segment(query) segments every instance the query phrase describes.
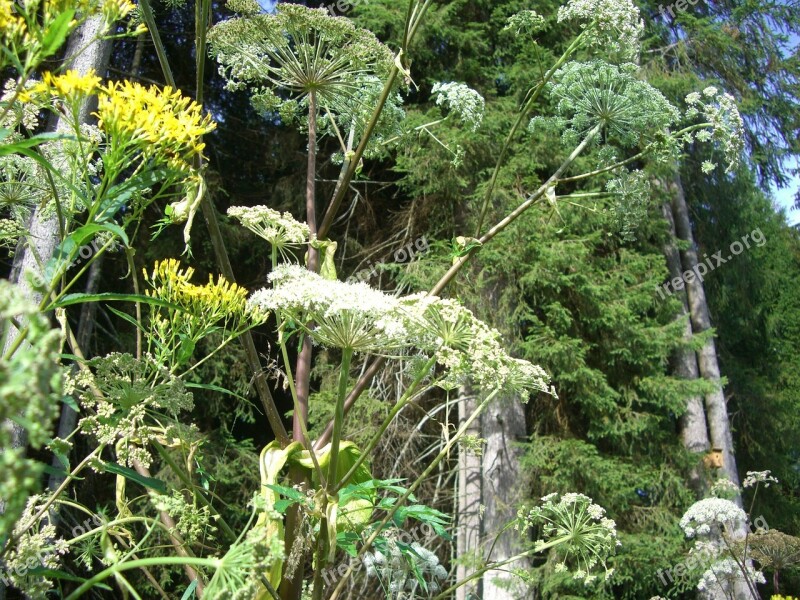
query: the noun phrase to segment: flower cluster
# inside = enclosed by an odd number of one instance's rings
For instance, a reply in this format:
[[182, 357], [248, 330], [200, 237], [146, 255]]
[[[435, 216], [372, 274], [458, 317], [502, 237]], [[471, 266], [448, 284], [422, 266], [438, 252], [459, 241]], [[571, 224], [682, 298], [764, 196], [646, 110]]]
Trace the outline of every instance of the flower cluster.
[[[570, 62], [556, 72], [554, 79], [549, 85], [552, 96], [557, 102], [557, 120], [555, 124], [564, 131], [563, 138], [565, 145], [572, 146], [596, 126], [601, 126], [607, 142], [626, 148], [638, 147], [665, 133], [669, 126], [678, 121], [681, 115], [659, 91], [637, 77], [638, 66], [631, 63], [613, 65], [600, 60], [587, 62]], [[538, 117], [531, 121], [531, 128], [548, 120]]]
[[210, 522], [209, 506], [198, 507], [195, 502], [187, 502], [181, 490], [173, 490], [171, 495], [158, 494], [151, 492], [150, 501], [158, 511], [162, 511], [177, 519], [176, 529], [187, 543], [192, 544], [202, 541], [207, 541], [211, 534], [216, 529]]
[[534, 549], [542, 551], [553, 547], [561, 559], [556, 568], [556, 572], [567, 572], [574, 565], [573, 577], [588, 585], [597, 580], [597, 576], [591, 572], [600, 565], [604, 570], [604, 577], [607, 581], [613, 574], [613, 569], [607, 568], [606, 561], [621, 544], [617, 538], [616, 523], [605, 515], [605, 510], [583, 494], [573, 493], [562, 494], [552, 493], [542, 498], [542, 504], [527, 511], [519, 510], [516, 528], [540, 527], [542, 536], [535, 544]]
[[741, 490], [737, 485], [728, 479], [723, 477], [724, 478], [717, 479], [712, 485], [710, 489], [710, 493], [713, 497], [730, 499], [736, 496]]
[[438, 363], [447, 369], [447, 373], [440, 385], [444, 387], [456, 387], [469, 379], [484, 389], [504, 388], [508, 391], [522, 392], [526, 389], [553, 393], [548, 386], [549, 377], [541, 368], [526, 361], [512, 358], [506, 352], [499, 332], [476, 318], [472, 312], [454, 300], [416, 294], [399, 300], [409, 316], [409, 328], [412, 332], [414, 345], [428, 353], [435, 353]]
[[732, 530], [740, 523], [745, 523], [747, 519], [746, 512], [729, 500], [718, 498], [708, 498], [699, 501], [692, 505], [681, 518], [680, 525], [686, 536], [691, 538], [697, 535], [710, 535], [714, 529], [721, 529], [728, 525]]
[[265, 589], [260, 582], [259, 577], [266, 573], [270, 567], [284, 558], [284, 541], [281, 536], [270, 532], [265, 527], [255, 527], [250, 529], [242, 539], [236, 541], [223, 556], [218, 559], [218, 566], [204, 591], [205, 596], [212, 599], [223, 598], [230, 600], [249, 600], [268, 597]]
[[373, 553], [367, 552], [363, 559], [368, 577], [378, 577], [391, 593], [414, 592], [420, 586], [432, 593], [439, 592], [441, 583], [447, 578], [447, 570], [440, 564], [437, 556], [432, 552], [417, 542], [413, 542], [410, 546], [410, 551], [404, 551], [394, 541], [389, 540], [386, 546], [386, 553], [377, 550]]
[[623, 240], [630, 241], [635, 239], [635, 228], [646, 219], [650, 203], [650, 186], [649, 179], [643, 171], [636, 170], [634, 171], [626, 171], [621, 175], [608, 181], [606, 188], [608, 192], [616, 196], [616, 200], [613, 205], [614, 224]]
[[[736, 584], [744, 581], [742, 568], [733, 558], [727, 558], [713, 564], [709, 569], [704, 572], [696, 588], [701, 591], [718, 591], [719, 587], [724, 594], [729, 594], [733, 592]], [[746, 565], [747, 573], [750, 580], [760, 584], [767, 583], [762, 572], [755, 570], [751, 565]]]
[[503, 31], [512, 31], [518, 34], [525, 33], [534, 34], [545, 29], [546, 23], [545, 18], [533, 10], [523, 10], [513, 15], [507, 20], [507, 24]]
[[255, 292], [249, 302], [265, 311], [279, 312], [283, 319], [289, 319], [299, 323], [314, 321], [317, 326], [309, 332], [314, 341], [325, 346], [348, 348], [358, 352], [388, 350], [406, 345], [407, 333], [397, 300], [360, 282], [351, 284], [338, 281], [328, 280], [297, 265], [281, 265], [270, 273], [269, 279], [273, 287]]
[[100, 85], [101, 80], [93, 70], [89, 70], [85, 75], [73, 70], [68, 70], [62, 74], [55, 74], [49, 71], [44, 73], [41, 80], [19, 95], [22, 102], [30, 101], [34, 96], [43, 95], [61, 99], [72, 105], [76, 104], [94, 93]]
[[584, 29], [587, 37], [587, 45], [620, 54], [626, 59], [635, 59], [639, 52], [639, 43], [644, 27], [637, 5], [630, 0], [571, 0], [558, 10], [558, 22], [570, 20], [578, 21]]
[[[20, 134], [16, 131], [20, 125], [29, 131], [35, 130], [39, 125], [39, 108], [32, 104], [20, 101], [11, 102], [17, 93], [17, 82], [13, 79], [7, 79], [3, 85], [3, 92], [0, 96], [0, 106], [5, 114], [0, 122], [0, 127], [8, 129], [12, 132], [10, 138], [6, 137], [3, 141], [8, 142], [17, 138]], [[37, 85], [36, 81], [28, 80], [23, 88], [19, 93], [19, 98], [25, 98], [29, 90]]]
[[[731, 172], [741, 160], [744, 147], [744, 124], [734, 98], [729, 94], [720, 94], [716, 87], [710, 86], [703, 90], [702, 94], [695, 92], [689, 94], [686, 98], [686, 102], [689, 107], [686, 113], [686, 119], [695, 119], [701, 115], [709, 121], [710, 129], [702, 130], [695, 134], [696, 139], [701, 142], [714, 141], [721, 146], [724, 155], [727, 162], [726, 172]], [[708, 172], [717, 166], [712, 163], [708, 162], [703, 164], [703, 171]]]
[[245, 227], [266, 241], [286, 259], [286, 249], [308, 243], [310, 232], [307, 224], [296, 221], [292, 215], [288, 212], [281, 213], [266, 206], [259, 205], [250, 207], [240, 206], [233, 206], [228, 209], [227, 214], [235, 218]]
[[800, 566], [800, 538], [786, 534], [775, 529], [765, 530], [761, 529], [748, 538], [752, 558], [757, 561], [762, 568], [767, 568], [776, 571]]
[[753, 487], [759, 484], [763, 483], [765, 488], [769, 487], [771, 483], [778, 483], [778, 479], [771, 475], [771, 470], [766, 470], [764, 471], [748, 471], [742, 485], [745, 488]]
[[439, 82], [432, 87], [432, 95], [435, 99], [437, 105], [446, 107], [474, 131], [478, 128], [482, 120], [485, 108], [485, 101], [479, 93], [462, 83], [450, 82], [445, 83]]
[[195, 271], [191, 268], [183, 270], [176, 259], [167, 259], [156, 263], [152, 273], [144, 272], [145, 281], [152, 287], [145, 293], [151, 297], [161, 299], [180, 308], [155, 309], [151, 318], [150, 339], [158, 348], [158, 357], [167, 359], [171, 365], [174, 358], [180, 364], [188, 360], [197, 341], [222, 327], [227, 336], [235, 336], [242, 331], [265, 321], [268, 315], [247, 302], [247, 290], [219, 276], [215, 282], [210, 274], [208, 284], [198, 286], [190, 281]]
[[[294, 4], [279, 3], [274, 14], [260, 14], [256, 2], [240, 0], [234, 4], [241, 12], [241, 16], [216, 24], [209, 33], [210, 52], [220, 65], [220, 73], [226, 80], [229, 89], [237, 89], [250, 85], [254, 105], [261, 110], [279, 112], [285, 118], [296, 112], [297, 100], [304, 100], [312, 91], [321, 104], [332, 104], [342, 95], [352, 95], [358, 91], [353, 80], [360, 75], [372, 73], [383, 79], [393, 64], [392, 54], [372, 33], [355, 27], [347, 18], [330, 16], [325, 9], [313, 9]], [[275, 88], [288, 92], [292, 97], [288, 101], [274, 93]]]
[[17, 286], [5, 280], [0, 280], [0, 330], [6, 333], [10, 348], [19, 341], [16, 337], [22, 335], [13, 323], [27, 325], [27, 335], [12, 354], [7, 351], [0, 358], [0, 449], [0, 496], [5, 502], [5, 509], [0, 515], [0, 536], [6, 533], [25, 504], [25, 497], [38, 486], [38, 476], [41, 472], [41, 463], [24, 458], [24, 448], [14, 448], [13, 419], [24, 425], [30, 446], [38, 449], [50, 439], [52, 422], [58, 416], [63, 392], [63, 371], [59, 364], [62, 341], [60, 330], [51, 328], [47, 319]]
[[61, 558], [70, 550], [64, 538], [58, 538], [55, 525], [47, 524], [40, 527], [32, 522], [34, 516], [39, 512], [42, 496], [34, 495], [29, 498], [24, 512], [14, 528], [13, 534], [17, 539], [16, 544], [6, 550], [3, 555], [3, 568], [0, 575], [16, 587], [25, 591], [25, 597], [34, 600], [46, 600], [55, 583], [39, 573], [32, 573], [36, 569], [56, 570], [61, 567]]
[[122, 82], [112, 82], [102, 87], [98, 97], [97, 115], [101, 127], [107, 134], [112, 144], [119, 148], [135, 147], [147, 158], [151, 157], [182, 171], [190, 170], [189, 161], [196, 155], [201, 153], [204, 147], [201, 137], [216, 128], [208, 115], [202, 115], [202, 107], [169, 86], [160, 89], [154, 85], [147, 87], [126, 80]]
[[[59, 48], [53, 46], [53, 28], [66, 26], [65, 36], [76, 29], [81, 23], [92, 17], [98, 16], [102, 18], [103, 33], [107, 32], [116, 22], [129, 16], [135, 10], [135, 5], [129, 0], [27, 0], [23, 2], [14, 2], [10, 0], [0, 0], [0, 41], [7, 50], [0, 59], [0, 67], [10, 64], [18, 69], [24, 66], [35, 67]], [[65, 22], [58, 23], [66, 14], [71, 18]], [[130, 33], [141, 33], [140, 28]]]
[[505, 350], [499, 333], [478, 319], [457, 301], [418, 294], [398, 298], [373, 289], [361, 282], [349, 283], [324, 278], [297, 265], [280, 265], [269, 276], [272, 287], [257, 291], [250, 297], [250, 303], [267, 312], [277, 312], [284, 323], [302, 326], [313, 321], [314, 325], [308, 332], [315, 342], [324, 346], [350, 349], [357, 352], [384, 352], [403, 349], [415, 349], [429, 356], [434, 356], [446, 372], [438, 384], [445, 387], [456, 386], [469, 379], [483, 389], [501, 388], [511, 391], [535, 390], [549, 392], [548, 377], [542, 369], [526, 361], [512, 358]]
[[[116, 447], [118, 458], [123, 464], [132, 466], [135, 460], [148, 467], [152, 459], [146, 447], [149, 440], [157, 438], [161, 440], [179, 436], [166, 433], [163, 427], [154, 425], [153, 416], [166, 415], [174, 419], [182, 412], [191, 410], [193, 406], [193, 395], [185, 389], [184, 383], [150, 358], [139, 360], [128, 354], [113, 353], [106, 356], [93, 359], [88, 363], [95, 369], [92, 375], [82, 374], [75, 380], [75, 387], [80, 393], [80, 402], [87, 415], [78, 423], [81, 430], [94, 436], [99, 443]], [[188, 435], [182, 431], [180, 437]]]

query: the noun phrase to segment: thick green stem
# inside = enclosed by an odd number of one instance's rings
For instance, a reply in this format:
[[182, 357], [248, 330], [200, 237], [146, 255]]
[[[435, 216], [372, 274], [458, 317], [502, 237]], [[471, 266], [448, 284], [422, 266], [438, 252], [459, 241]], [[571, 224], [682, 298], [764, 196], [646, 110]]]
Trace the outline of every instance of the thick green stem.
[[[334, 420], [333, 433], [331, 443], [328, 477], [328, 482], [329, 486], [333, 486], [337, 484], [337, 477], [338, 455], [345, 416], [344, 411], [344, 404], [347, 393], [347, 386], [349, 379], [349, 374], [353, 351], [351, 348], [345, 348], [342, 353], [338, 387], [337, 399], [334, 414]], [[342, 482], [346, 483], [346, 477]]]
[[495, 167], [486, 190], [476, 229], [475, 237], [480, 237], [481, 231], [495, 185], [506, 154], [519, 128], [538, 99], [545, 86], [551, 79], [554, 74], [580, 46], [586, 33], [585, 31], [577, 37], [554, 65], [547, 71], [542, 79], [533, 90], [520, 112], [517, 119], [510, 130], [498, 155]]
[[[583, 140], [545, 183], [541, 185], [539, 189], [480, 238], [481, 245], [485, 244], [507, 227], [543, 196], [552, 185], [557, 182], [562, 173], [566, 170], [600, 132], [603, 126], [598, 124], [591, 130]], [[438, 295], [470, 259], [472, 251], [464, 256], [457, 258], [452, 266], [432, 289], [429, 295]]]
[[380, 97], [367, 125], [341, 179], [341, 185], [338, 184], [318, 231], [318, 238], [324, 239], [331, 227], [341, 205], [348, 188], [348, 184], [352, 179], [360, 162], [372, 134], [381, 116], [383, 109], [391, 94], [400, 69], [399, 65], [403, 55], [407, 54], [410, 44], [415, 36], [417, 31], [432, 0], [426, 0], [418, 10], [412, 10], [416, 0], [410, 0], [403, 46], [396, 57], [395, 62], [390, 71]]
[[[449, 454], [454, 445], [461, 439], [473, 422], [496, 396], [500, 390], [496, 389], [486, 397], [476, 409], [474, 413], [468, 417], [434, 459], [402, 496], [398, 498], [386, 515], [378, 524], [374, 531], [359, 550], [357, 559], [364, 555], [379, 536], [386, 524], [390, 522], [397, 511], [414, 492]], [[353, 571], [352, 567], [348, 569], [341, 578], [329, 600], [337, 600], [341, 594], [349, 577]]]
[[346, 484], [356, 471], [367, 459], [379, 442], [381, 438], [393, 420], [397, 415], [413, 396], [421, 382], [425, 378], [436, 363], [436, 355], [434, 354], [421, 370], [417, 377], [407, 389], [381, 424], [377, 431], [354, 464], [345, 475], [336, 487], [336, 492]]
[[67, 597], [65, 600], [75, 600], [91, 589], [95, 585], [110, 577], [122, 572], [130, 570], [155, 566], [173, 565], [194, 566], [206, 567], [215, 569], [220, 566], [221, 559], [215, 558], [171, 557], [154, 557], [150, 558], [140, 559], [113, 565], [102, 571], [86, 581]]
[[[308, 414], [308, 402], [310, 391], [310, 376], [312, 357], [312, 348], [310, 336], [306, 334], [303, 340], [301, 350], [296, 362], [295, 375], [297, 391], [297, 402], [299, 410], [294, 411], [292, 436], [294, 441], [302, 441], [303, 437], [301, 421], [307, 424]], [[308, 117], [308, 153], [306, 183], [306, 220], [312, 239], [317, 233], [315, 193], [316, 173], [316, 103], [315, 94], [312, 90], [308, 97], [309, 108]], [[307, 265], [308, 271], [318, 272], [318, 250], [308, 245], [308, 254]]]

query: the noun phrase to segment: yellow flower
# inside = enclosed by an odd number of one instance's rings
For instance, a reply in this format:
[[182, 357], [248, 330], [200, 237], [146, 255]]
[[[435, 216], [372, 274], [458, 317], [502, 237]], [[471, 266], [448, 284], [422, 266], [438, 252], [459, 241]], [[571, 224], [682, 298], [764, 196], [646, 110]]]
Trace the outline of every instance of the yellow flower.
[[97, 90], [102, 81], [91, 68], [85, 75], [81, 75], [78, 71], [70, 70], [61, 75], [55, 75], [50, 72], [45, 72], [42, 81], [31, 88], [20, 94], [20, 100], [26, 102], [38, 94], [45, 94], [63, 99], [69, 103], [77, 102], [87, 97]]
[[14, 9], [14, 3], [10, 0], [0, 0], [0, 39], [5, 40], [11, 40], [22, 36], [26, 30], [25, 21], [18, 15]]
[[112, 23], [128, 16], [135, 10], [136, 6], [128, 0], [104, 0], [102, 3], [102, 11], [104, 19], [107, 23]]
[[247, 305], [247, 290], [234, 283], [229, 282], [220, 275], [215, 282], [210, 274], [208, 284], [201, 286], [189, 282], [195, 271], [191, 268], [182, 271], [179, 261], [175, 259], [167, 259], [156, 263], [152, 274], [144, 273], [145, 279], [151, 286], [153, 290], [147, 290], [147, 295], [160, 298], [181, 307], [187, 313], [199, 320], [194, 325], [201, 330], [222, 320], [229, 324], [232, 330], [239, 329], [245, 322], [250, 323], [267, 319], [264, 311]]
[[153, 85], [148, 88], [130, 81], [114, 82], [102, 87], [99, 96], [97, 115], [101, 126], [113, 140], [122, 145], [132, 144], [146, 155], [161, 158], [163, 162], [181, 168], [188, 168], [189, 159], [203, 151], [202, 136], [214, 129], [215, 125], [208, 115], [203, 116], [201, 107], [190, 99], [168, 86], [161, 89]]

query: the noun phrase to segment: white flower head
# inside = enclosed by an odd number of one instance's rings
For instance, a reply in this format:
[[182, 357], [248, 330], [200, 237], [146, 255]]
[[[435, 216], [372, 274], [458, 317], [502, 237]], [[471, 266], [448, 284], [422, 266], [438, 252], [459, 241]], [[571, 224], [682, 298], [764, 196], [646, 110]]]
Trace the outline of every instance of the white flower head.
[[307, 224], [299, 222], [288, 212], [281, 213], [266, 206], [259, 205], [254, 207], [233, 206], [228, 209], [227, 213], [236, 219], [245, 227], [268, 242], [285, 256], [285, 249], [292, 246], [298, 246], [307, 242], [311, 233]]
[[356, 351], [376, 351], [405, 345], [407, 334], [398, 299], [371, 288], [363, 282], [349, 283], [326, 279], [297, 265], [280, 265], [270, 274], [269, 279], [273, 286], [255, 292], [248, 302], [261, 308], [278, 312], [284, 317], [300, 323], [314, 321], [317, 325], [309, 333], [314, 341], [325, 346], [352, 349]]
[[[743, 574], [742, 569], [736, 561], [731, 558], [727, 558], [715, 563], [707, 570], [703, 574], [697, 585], [697, 589], [701, 591], [713, 590], [721, 591], [726, 595], [732, 592], [737, 583], [745, 581]], [[765, 583], [766, 581], [761, 571], [757, 571], [750, 565], [746, 565], [747, 573], [750, 580], [759, 583]]]
[[[688, 119], [693, 120], [699, 117], [705, 118], [708, 124], [708, 128], [698, 132], [695, 137], [700, 141], [714, 141], [721, 149], [727, 162], [726, 172], [730, 172], [740, 163], [744, 148], [744, 123], [734, 99], [730, 94], [720, 94], [716, 88], [709, 86], [703, 90], [703, 96], [696, 92], [690, 94], [685, 98], [689, 107], [684, 116]], [[703, 171], [708, 173], [712, 163], [708, 161], [703, 164]]]
[[726, 527], [735, 528], [737, 524], [746, 522], [747, 516], [743, 510], [731, 501], [721, 498], [708, 498], [699, 501], [692, 505], [681, 518], [680, 525], [687, 537], [710, 534], [714, 530], [719, 530]]
[[644, 27], [637, 5], [630, 0], [570, 0], [567, 4], [559, 8], [558, 21], [574, 20], [580, 22], [582, 26], [588, 28], [585, 32], [590, 46], [622, 54], [624, 59], [634, 59], [639, 55], [640, 41]]
[[450, 82], [446, 83], [438, 82], [432, 87], [432, 94], [438, 106], [445, 106], [453, 113], [457, 115], [474, 131], [479, 127], [483, 117], [485, 106], [485, 101], [479, 93], [462, 83]]
[[587, 496], [577, 493], [562, 494], [550, 494], [544, 497], [541, 505], [521, 513], [521, 524], [525, 527], [541, 527], [542, 538], [535, 543], [534, 549], [542, 549], [548, 547], [557, 541], [553, 548], [558, 554], [560, 562], [556, 567], [556, 572], [564, 572], [568, 570], [567, 563], [574, 566], [573, 576], [588, 585], [597, 580], [596, 567], [603, 567], [606, 579], [610, 578], [613, 571], [606, 566], [606, 559], [613, 554], [619, 545], [615, 521], [604, 516], [606, 511]]
[[778, 483], [778, 479], [771, 475], [771, 471], [769, 469], [764, 471], [748, 471], [742, 485], [746, 488], [753, 487], [763, 482], [764, 487], [769, 487], [770, 483]]
[[710, 494], [713, 496], [721, 498], [731, 498], [740, 492], [740, 488], [738, 486], [728, 479], [723, 477], [715, 481], [711, 487]]

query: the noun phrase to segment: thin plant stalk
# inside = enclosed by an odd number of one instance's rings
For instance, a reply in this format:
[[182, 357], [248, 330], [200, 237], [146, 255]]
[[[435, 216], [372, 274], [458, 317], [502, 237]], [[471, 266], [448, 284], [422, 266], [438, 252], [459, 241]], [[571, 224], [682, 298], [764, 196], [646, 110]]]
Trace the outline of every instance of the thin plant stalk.
[[506, 154], [519, 128], [538, 99], [545, 86], [552, 78], [555, 73], [580, 46], [583, 42], [587, 30], [584, 30], [572, 43], [553, 66], [546, 72], [542, 79], [531, 92], [506, 138], [497, 158], [496, 164], [485, 193], [476, 229], [476, 237], [479, 237], [497, 179]]
[[[310, 376], [312, 357], [312, 347], [310, 337], [306, 334], [303, 338], [301, 350], [296, 363], [295, 374], [298, 409], [294, 411], [292, 437], [294, 441], [303, 441], [303, 436], [300, 420], [307, 424], [308, 414], [308, 404], [310, 389]], [[308, 116], [308, 154], [306, 184], [306, 221], [312, 240], [317, 234], [315, 195], [316, 147], [316, 105], [315, 94], [313, 90], [308, 96], [309, 109]], [[318, 272], [318, 255], [317, 250], [309, 245], [308, 252], [307, 269], [312, 272]]]
[[353, 355], [353, 348], [345, 348], [342, 352], [342, 356], [339, 377], [337, 399], [334, 414], [334, 423], [331, 444], [328, 477], [328, 481], [330, 485], [335, 485], [337, 481], [337, 477], [338, 455], [343, 428], [343, 424], [345, 416], [344, 411], [344, 403], [346, 398], [350, 367]]
[[[397, 511], [404, 503], [435, 469], [441, 461], [447, 457], [454, 446], [463, 436], [473, 422], [496, 396], [500, 391], [499, 387], [493, 391], [480, 403], [476, 409], [464, 422], [439, 453], [403, 495], [399, 497], [392, 507], [378, 524], [375, 530], [365, 542], [355, 558], [360, 558], [371, 546], [380, 534], [382, 530], [392, 519]], [[349, 567], [342, 576], [329, 600], [337, 600], [340, 596], [348, 579], [353, 572], [353, 568]]]
[[[434, 354], [427, 362], [421, 370], [417, 377], [405, 391], [403, 395], [385, 418], [357, 460], [337, 485], [336, 491], [344, 487], [356, 471], [367, 459], [376, 446], [395, 417], [406, 405], [415, 392], [422, 381], [425, 378], [436, 363], [436, 355]], [[341, 410], [344, 410], [344, 402]]]

